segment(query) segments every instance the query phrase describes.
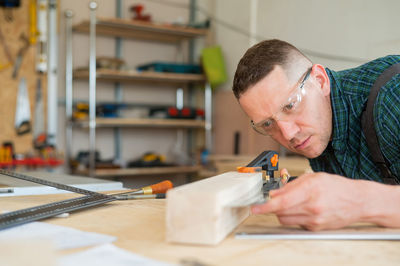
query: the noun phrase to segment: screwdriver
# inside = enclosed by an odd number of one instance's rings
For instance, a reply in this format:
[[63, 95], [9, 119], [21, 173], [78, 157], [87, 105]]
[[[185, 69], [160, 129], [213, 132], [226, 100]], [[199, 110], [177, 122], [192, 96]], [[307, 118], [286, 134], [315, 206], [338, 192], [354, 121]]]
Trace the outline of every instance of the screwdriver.
[[114, 195], [115, 197], [116, 195], [118, 199], [138, 199], [143, 198], [141, 199], [148, 198], [165, 198], [165, 194], [169, 189], [173, 188], [173, 184], [170, 180], [166, 180], [159, 183], [144, 187], [140, 189], [137, 189], [133, 191], [126, 192], [115, 194]]
[[159, 183], [144, 187], [135, 191], [131, 192], [129, 192], [129, 194], [136, 195], [146, 195], [162, 193], [166, 193], [166, 191], [174, 187], [171, 181], [170, 180], [166, 180]]
[[158, 194], [140, 195], [122, 194], [115, 194], [113, 195], [116, 199], [121, 200], [139, 199], [164, 199], [166, 198], [166, 194], [164, 193], [158, 193]]

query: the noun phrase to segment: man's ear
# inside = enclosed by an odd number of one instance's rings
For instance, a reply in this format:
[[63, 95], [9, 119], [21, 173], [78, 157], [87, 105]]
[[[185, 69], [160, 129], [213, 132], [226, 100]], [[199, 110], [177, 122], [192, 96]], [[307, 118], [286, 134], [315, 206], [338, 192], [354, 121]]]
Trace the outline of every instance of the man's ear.
[[325, 69], [326, 68], [319, 64], [314, 64], [312, 68], [312, 70], [311, 74], [314, 78], [317, 83], [322, 90], [324, 96], [328, 96], [330, 93], [330, 80], [328, 75]]

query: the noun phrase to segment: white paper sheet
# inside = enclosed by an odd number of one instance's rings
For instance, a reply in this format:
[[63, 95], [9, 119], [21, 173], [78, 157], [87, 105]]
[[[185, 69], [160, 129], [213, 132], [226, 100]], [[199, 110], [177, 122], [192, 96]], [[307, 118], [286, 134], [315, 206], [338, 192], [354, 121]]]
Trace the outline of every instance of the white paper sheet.
[[149, 266], [164, 266], [171, 265], [151, 259], [138, 255], [117, 247], [111, 244], [106, 244], [88, 250], [76, 253], [62, 257], [59, 261], [58, 266], [74, 266], [78, 265], [93, 266], [130, 266], [134, 265]]
[[76, 229], [40, 222], [34, 222], [0, 231], [0, 242], [4, 242], [14, 240], [16, 241], [36, 239], [47, 239], [53, 242], [56, 249], [60, 250], [65, 249], [82, 247], [94, 245], [99, 245], [112, 242], [116, 240], [116, 237], [103, 234], [81, 231]]

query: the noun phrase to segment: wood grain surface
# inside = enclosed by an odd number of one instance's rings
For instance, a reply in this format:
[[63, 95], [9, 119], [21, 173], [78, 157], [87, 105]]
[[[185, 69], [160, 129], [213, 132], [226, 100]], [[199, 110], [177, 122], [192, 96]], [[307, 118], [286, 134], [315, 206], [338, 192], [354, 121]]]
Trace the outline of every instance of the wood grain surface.
[[[185, 259], [193, 260], [208, 265], [325, 265], [400, 265], [400, 241], [319, 241], [309, 240], [305, 241], [271, 240], [238, 240], [231, 234], [217, 246], [203, 246], [168, 244], [165, 240], [165, 200], [138, 200], [129, 201], [114, 202], [104, 206], [71, 214], [68, 218], [56, 218], [45, 220], [49, 223], [71, 227], [82, 230], [113, 235], [118, 238], [114, 244], [129, 251], [152, 258], [172, 263], [179, 263]], [[51, 201], [61, 200], [74, 196], [70, 194], [14, 197], [1, 198], [0, 203], [0, 210], [11, 210], [45, 203]], [[241, 230], [242, 226], [263, 226], [272, 227], [280, 225], [274, 215], [258, 215], [249, 217], [237, 230]], [[79, 251], [75, 250], [60, 252], [64, 254]]]

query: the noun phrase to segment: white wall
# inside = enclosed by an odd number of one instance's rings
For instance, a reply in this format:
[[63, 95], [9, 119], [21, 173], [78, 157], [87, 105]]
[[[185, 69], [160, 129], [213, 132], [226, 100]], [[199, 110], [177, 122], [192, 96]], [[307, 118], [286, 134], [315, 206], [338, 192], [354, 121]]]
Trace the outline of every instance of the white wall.
[[[257, 35], [259, 40], [277, 38], [290, 42], [307, 54], [313, 62], [322, 64], [334, 70], [339, 70], [359, 65], [369, 60], [389, 54], [398, 54], [400, 50], [400, 35], [399, 20], [400, 1], [396, 0], [309, 0], [258, 0], [256, 20]], [[222, 89], [231, 89], [233, 75], [239, 60], [249, 46], [249, 38], [220, 24], [216, 27], [217, 37], [217, 42], [223, 47], [229, 75], [229, 80]], [[250, 4], [252, 0], [247, 1], [235, 0], [217, 0], [216, 13], [219, 19], [234, 26], [249, 32], [250, 22]]]

